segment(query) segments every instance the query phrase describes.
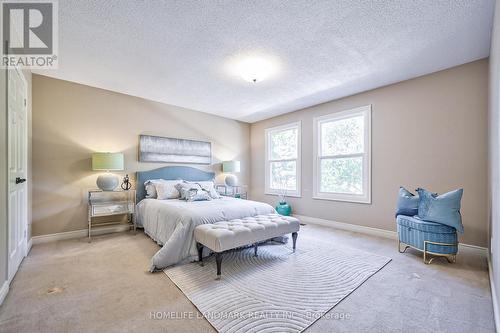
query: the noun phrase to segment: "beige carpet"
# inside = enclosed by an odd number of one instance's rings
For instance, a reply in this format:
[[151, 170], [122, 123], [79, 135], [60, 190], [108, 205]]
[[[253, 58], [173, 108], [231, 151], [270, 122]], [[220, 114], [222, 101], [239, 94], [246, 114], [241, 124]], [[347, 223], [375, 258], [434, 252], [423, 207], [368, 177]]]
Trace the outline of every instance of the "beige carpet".
[[[139, 332], [206, 333], [216, 331], [172, 281], [162, 273], [148, 273], [150, 259], [160, 248], [144, 234], [118, 233], [96, 237], [90, 245], [85, 239], [62, 241], [34, 246], [11, 284], [11, 289], [4, 303], [0, 308], [0, 333], [33, 332], [63, 333], [68, 332]], [[451, 265], [440, 259], [431, 265], [423, 265], [421, 254], [414, 251], [403, 254], [397, 253], [397, 243], [393, 240], [310, 225], [301, 228], [299, 242], [301, 249], [307, 244], [328, 245], [341, 244], [368, 252], [392, 258], [391, 262], [306, 330], [305, 333], [342, 332], [494, 332], [493, 314], [486, 258], [476, 251], [461, 251], [455, 264]], [[155, 313], [175, 313], [175, 318], [155, 317]]]
[[226, 333], [289, 332], [301, 332], [321, 317], [389, 262], [389, 258], [341, 246], [318, 247], [307, 243], [301, 247], [299, 242], [299, 247], [294, 254], [289, 246], [268, 244], [259, 247], [259, 254], [256, 258], [252, 248], [226, 253], [223, 259], [223, 274], [220, 280], [215, 279], [216, 270], [214, 256], [208, 258], [203, 268], [197, 262], [164, 269], [165, 273], [193, 303], [203, 315], [219, 332]]

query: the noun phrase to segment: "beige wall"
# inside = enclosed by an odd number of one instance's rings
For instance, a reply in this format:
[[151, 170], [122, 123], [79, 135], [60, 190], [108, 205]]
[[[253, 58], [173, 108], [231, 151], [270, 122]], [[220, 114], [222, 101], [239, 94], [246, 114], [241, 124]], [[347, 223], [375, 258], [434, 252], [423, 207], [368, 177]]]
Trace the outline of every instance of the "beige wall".
[[[401, 184], [411, 189], [419, 186], [442, 192], [461, 187], [465, 189], [462, 212], [466, 231], [461, 242], [483, 246], [487, 243], [487, 109], [488, 61], [482, 60], [451, 69], [320, 105], [249, 125], [231, 120], [86, 86], [33, 75], [33, 236], [86, 228], [86, 190], [95, 187], [96, 173], [90, 170], [90, 154], [94, 151], [124, 151], [126, 161], [126, 172], [152, 169], [163, 165], [137, 163], [137, 145], [139, 133], [213, 141], [215, 161], [237, 158], [242, 161], [241, 182], [251, 184], [251, 198], [275, 204], [277, 197], [264, 195], [264, 128], [302, 120], [302, 198], [290, 198], [295, 213], [308, 216], [391, 230], [396, 230], [393, 215], [397, 189]], [[312, 117], [368, 104], [373, 104], [372, 150], [372, 204], [368, 205], [311, 199], [312, 187]], [[221, 166], [216, 163], [211, 169], [219, 171]]]
[[139, 134], [145, 134], [211, 141], [213, 145], [213, 156], [215, 165], [210, 167], [196, 166], [202, 169], [209, 169], [220, 172], [220, 160], [240, 159], [242, 163], [240, 178], [241, 182], [246, 184], [249, 179], [249, 125], [228, 119], [99, 89], [37, 75], [33, 75], [33, 178], [34, 182], [33, 199], [33, 236], [39, 235], [85, 229], [87, 217], [86, 194], [87, 189], [94, 188], [98, 173], [90, 170], [90, 154], [96, 151], [125, 152], [125, 171], [119, 175], [127, 173], [132, 177], [136, 171], [153, 169], [166, 165], [154, 163], [138, 163], [137, 158]]
[[[289, 198], [295, 214], [389, 230], [396, 230], [394, 214], [397, 191], [400, 185], [413, 189], [423, 187], [433, 191], [442, 192], [464, 187], [462, 210], [465, 233], [461, 238], [461, 242], [482, 246], [487, 246], [487, 107], [488, 85], [488, 60], [481, 60], [469, 64], [323, 104], [252, 124], [251, 129], [251, 198], [275, 204], [278, 198], [264, 194], [264, 132], [266, 128], [301, 120], [302, 124], [302, 198]], [[372, 104], [372, 204], [360, 204], [312, 199], [312, 172], [313, 158], [312, 123], [314, 117], [370, 104]]]

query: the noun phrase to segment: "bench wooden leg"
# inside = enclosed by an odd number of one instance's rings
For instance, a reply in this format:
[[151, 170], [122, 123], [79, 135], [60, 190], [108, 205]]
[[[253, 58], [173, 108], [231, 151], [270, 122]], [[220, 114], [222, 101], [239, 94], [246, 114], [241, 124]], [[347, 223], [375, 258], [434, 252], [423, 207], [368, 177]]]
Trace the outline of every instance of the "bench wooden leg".
[[203, 261], [201, 260], [203, 260], [202, 256], [203, 250], [203, 245], [200, 243], [196, 243], [197, 248], [198, 252], [198, 260], [201, 266], [204, 266]]
[[293, 233], [292, 234], [293, 246], [293, 250], [295, 253], [296, 246], [296, 242], [298, 234], [299, 233], [295, 232]]
[[217, 279], [220, 279], [221, 273], [222, 254], [221, 252], [217, 252], [216, 255], [217, 274]]
[[257, 257], [258, 255], [258, 243], [255, 243], [254, 246], [254, 257]]

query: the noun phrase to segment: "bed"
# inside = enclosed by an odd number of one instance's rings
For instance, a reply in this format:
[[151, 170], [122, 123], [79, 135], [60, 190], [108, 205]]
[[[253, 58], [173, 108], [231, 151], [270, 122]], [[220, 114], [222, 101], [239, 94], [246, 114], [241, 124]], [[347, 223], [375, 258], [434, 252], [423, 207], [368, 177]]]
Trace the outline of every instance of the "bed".
[[206, 172], [195, 168], [182, 166], [170, 166], [148, 171], [138, 172], [136, 189], [137, 197], [136, 222], [138, 227], [144, 228], [144, 232], [162, 247], [152, 258], [150, 271], [155, 271], [179, 263], [195, 260], [197, 256], [197, 252], [193, 234], [196, 226], [203, 224], [258, 215], [270, 214], [275, 212], [273, 207], [265, 203], [226, 197], [209, 201], [202, 201], [188, 202], [177, 199], [162, 200], [154, 199], [147, 199], [144, 184], [147, 180], [158, 179], [175, 180], [180, 179], [188, 181], [209, 181], [214, 180], [215, 174], [211, 172]]

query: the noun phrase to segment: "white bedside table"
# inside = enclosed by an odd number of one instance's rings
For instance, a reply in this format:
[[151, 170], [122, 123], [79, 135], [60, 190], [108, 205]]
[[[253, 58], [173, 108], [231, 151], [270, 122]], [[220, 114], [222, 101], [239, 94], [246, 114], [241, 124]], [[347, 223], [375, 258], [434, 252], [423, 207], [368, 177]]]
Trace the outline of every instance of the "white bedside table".
[[112, 191], [90, 190], [88, 193], [88, 241], [91, 242], [91, 236], [92, 228], [96, 227], [120, 224], [123, 224], [118, 221], [105, 222], [99, 223], [93, 223], [91, 218], [106, 216], [120, 215], [127, 214], [128, 223], [130, 227], [136, 230], [135, 217], [134, 218], [135, 210], [135, 202], [136, 194], [135, 190], [121, 191]]

